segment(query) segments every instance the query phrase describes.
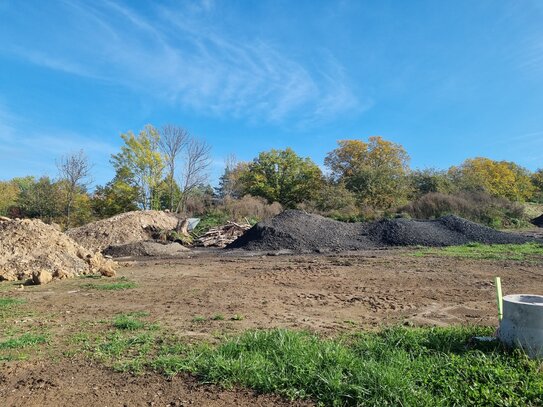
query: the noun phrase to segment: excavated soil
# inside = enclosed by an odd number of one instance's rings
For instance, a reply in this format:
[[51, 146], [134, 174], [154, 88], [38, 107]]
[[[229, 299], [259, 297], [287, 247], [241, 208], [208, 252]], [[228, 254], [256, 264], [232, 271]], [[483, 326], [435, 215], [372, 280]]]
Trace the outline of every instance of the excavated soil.
[[83, 246], [90, 250], [97, 251], [101, 251], [112, 245], [121, 245], [148, 240], [152, 238], [151, 229], [171, 230], [176, 227], [178, 220], [175, 214], [159, 211], [147, 210], [149, 211], [136, 211], [120, 214], [110, 218], [90, 223], [81, 227], [70, 229], [65, 233]]
[[103, 254], [118, 258], [123, 257], [144, 257], [148, 256], [151, 257], [163, 256], [167, 257], [174, 256], [179, 256], [191, 250], [178, 243], [174, 242], [168, 242], [144, 241], [142, 242], [129, 243], [124, 245], [113, 245], [103, 250]]
[[227, 247], [229, 249], [242, 249], [254, 251], [281, 250], [289, 250], [297, 252], [313, 252], [363, 250], [388, 247], [421, 245], [434, 247], [439, 246], [459, 245], [474, 242], [491, 244], [522, 243], [535, 240], [530, 237], [498, 231], [452, 215], [435, 220], [387, 219], [369, 223], [345, 223], [295, 210], [288, 210], [272, 218], [259, 223]]
[[[88, 279], [72, 279], [45, 286], [32, 286], [19, 290], [7, 282], [0, 283], [2, 295], [25, 300], [24, 307], [37, 313], [13, 326], [47, 330], [51, 338], [40, 359], [0, 364], [0, 404], [8, 406], [58, 406], [62, 405], [101, 406], [182, 406], [189, 405], [214, 406], [285, 405], [285, 401], [272, 397], [258, 396], [248, 391], [225, 391], [215, 387], [198, 385], [189, 377], [180, 376], [170, 380], [152, 373], [136, 377], [115, 372], [88, 361], [63, 357], [52, 359], [50, 355], [66, 351], [60, 340], [111, 319], [118, 313], [143, 311], [149, 314], [148, 320], [188, 341], [215, 340], [225, 334], [241, 333], [247, 329], [281, 327], [310, 330], [328, 336], [398, 324], [441, 326], [463, 324], [497, 326], [494, 277], [501, 276], [504, 294], [521, 293], [543, 294], [543, 261], [476, 260], [428, 255], [424, 257], [413, 256], [414, 250], [405, 248], [334, 254], [271, 256], [239, 251], [191, 252], [191, 258], [175, 259], [149, 259], [131, 262], [119, 270], [119, 275], [137, 284], [136, 288], [120, 291], [101, 291], [88, 288]], [[225, 320], [211, 320], [217, 314], [223, 315]], [[231, 320], [234, 315], [244, 316], [242, 320]], [[196, 315], [205, 319], [195, 322]]]
[[82, 274], [94, 273], [108, 270], [112, 273], [113, 263], [103, 258], [101, 254], [97, 254], [84, 248], [53, 226], [46, 224], [39, 220], [12, 220], [0, 222], [0, 280], [23, 280], [31, 278], [34, 274], [49, 275], [53, 278], [59, 279], [71, 277]]

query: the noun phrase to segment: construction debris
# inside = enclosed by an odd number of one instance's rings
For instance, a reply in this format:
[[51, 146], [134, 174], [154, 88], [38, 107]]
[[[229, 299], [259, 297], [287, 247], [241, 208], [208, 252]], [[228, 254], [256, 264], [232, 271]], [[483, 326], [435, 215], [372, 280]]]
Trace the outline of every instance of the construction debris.
[[196, 246], [213, 247], [217, 247], [222, 248], [233, 242], [245, 233], [251, 226], [249, 223], [241, 224], [231, 221], [224, 225], [212, 228], [202, 236], [196, 240], [195, 244]]

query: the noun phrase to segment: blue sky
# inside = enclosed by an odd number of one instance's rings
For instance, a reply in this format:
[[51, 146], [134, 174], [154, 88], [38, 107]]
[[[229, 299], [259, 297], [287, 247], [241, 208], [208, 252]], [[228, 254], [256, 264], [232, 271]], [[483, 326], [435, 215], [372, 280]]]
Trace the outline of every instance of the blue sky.
[[212, 181], [221, 173], [225, 157], [234, 152], [239, 160], [249, 160], [265, 149], [290, 147], [321, 164], [326, 153], [334, 148], [337, 140], [378, 135], [403, 145], [410, 155], [413, 168], [446, 168], [474, 155], [514, 161], [532, 170], [543, 166], [543, 2], [538, 0], [362, 1], [275, 0], [271, 1], [212, 0], [192, 1], [35, 1], [0, 0], [0, 179], [29, 175], [56, 175], [55, 158], [83, 147], [93, 163], [95, 183], [104, 184], [114, 175], [108, 159], [121, 145], [120, 133], [139, 130], [146, 124], [178, 123], [213, 146]]

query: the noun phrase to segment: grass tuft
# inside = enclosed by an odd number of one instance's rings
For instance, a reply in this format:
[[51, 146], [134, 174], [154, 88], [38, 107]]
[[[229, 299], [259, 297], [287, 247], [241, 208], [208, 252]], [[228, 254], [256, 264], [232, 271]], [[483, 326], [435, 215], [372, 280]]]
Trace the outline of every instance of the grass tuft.
[[30, 333], [26, 333], [16, 338], [10, 338], [4, 341], [0, 342], [0, 350], [11, 349], [19, 349], [37, 345], [42, 344], [47, 342], [47, 337], [44, 335], [39, 335]]
[[133, 331], [136, 330], [141, 329], [145, 327], [145, 323], [131, 315], [121, 314], [114, 319], [113, 324], [114, 327], [121, 330], [129, 330]]
[[125, 290], [137, 287], [137, 283], [130, 281], [123, 276], [115, 281], [107, 283], [88, 283], [83, 285], [84, 288], [100, 290], [111, 291]]

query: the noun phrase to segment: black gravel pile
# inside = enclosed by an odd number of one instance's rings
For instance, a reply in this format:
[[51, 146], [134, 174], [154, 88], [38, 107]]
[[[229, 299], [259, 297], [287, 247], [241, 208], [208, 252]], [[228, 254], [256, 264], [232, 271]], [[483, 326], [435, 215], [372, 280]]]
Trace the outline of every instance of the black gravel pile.
[[369, 223], [345, 223], [295, 210], [289, 210], [256, 225], [226, 248], [238, 248], [255, 251], [278, 250], [291, 250], [297, 252], [332, 251], [342, 251], [402, 246], [443, 246], [458, 245], [474, 242], [493, 244], [520, 243], [534, 241], [533, 238], [516, 234], [501, 232], [452, 215], [433, 220], [388, 219]]
[[376, 245], [384, 247], [389, 246], [413, 246], [417, 245], [428, 246], [446, 246], [466, 244], [472, 242], [491, 244], [524, 243], [534, 240], [528, 237], [510, 233], [501, 232], [453, 215], [449, 215], [435, 220], [417, 220], [403, 219], [383, 220], [368, 224], [368, 232], [371, 239]]
[[531, 220], [531, 223], [539, 227], [543, 227], [543, 214]]
[[287, 210], [272, 218], [258, 223], [227, 247], [228, 249], [239, 248], [256, 251], [277, 250], [290, 250], [298, 252], [353, 250], [375, 247], [363, 229], [362, 224], [341, 222], [320, 216], [294, 210]]

